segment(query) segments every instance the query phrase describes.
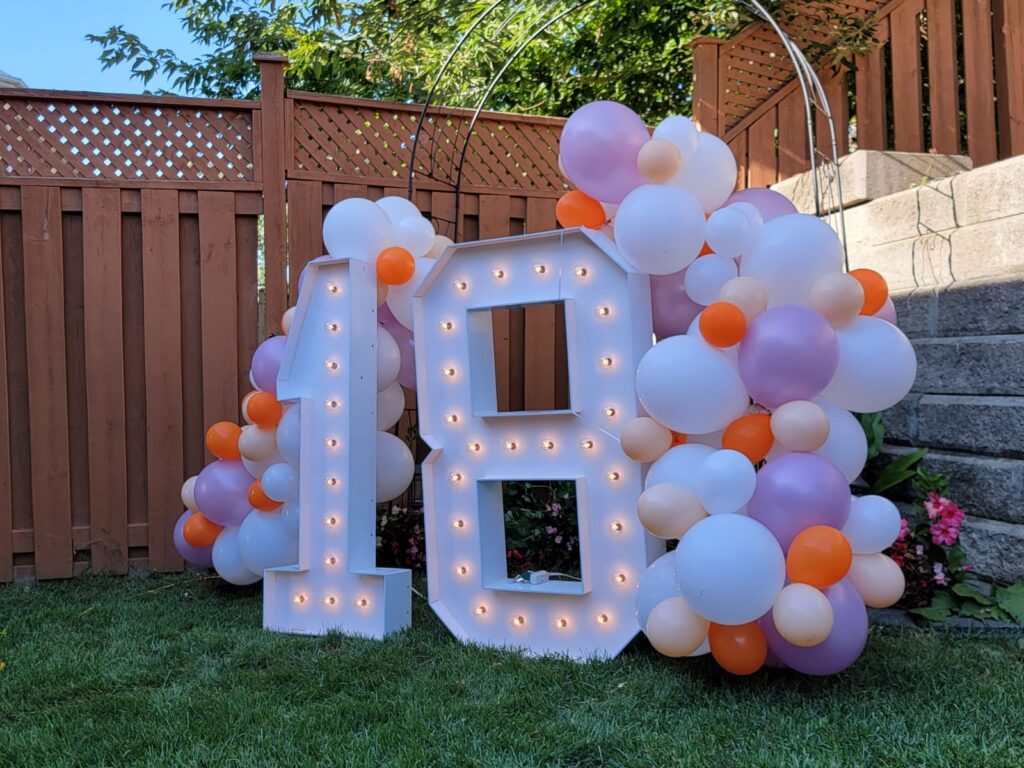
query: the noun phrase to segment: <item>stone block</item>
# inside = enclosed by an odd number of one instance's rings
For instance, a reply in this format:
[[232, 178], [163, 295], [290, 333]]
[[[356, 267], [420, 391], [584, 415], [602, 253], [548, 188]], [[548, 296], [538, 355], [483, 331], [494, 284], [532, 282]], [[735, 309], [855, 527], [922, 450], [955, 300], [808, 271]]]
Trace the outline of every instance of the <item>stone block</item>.
[[[939, 290], [934, 303], [934, 324], [931, 328], [936, 336], [1024, 334], [1024, 270], [1011, 272], [992, 278], [955, 283]], [[922, 292], [914, 292], [893, 297], [899, 314], [901, 305], [905, 307], [909, 326], [915, 329], [916, 317], [924, 311], [924, 306], [914, 306]], [[900, 326], [904, 325], [903, 315], [899, 316]]]
[[961, 543], [967, 556], [967, 562], [980, 574], [1002, 581], [1015, 582], [1024, 578], [1024, 525], [1020, 525], [968, 516], [961, 530]]
[[900, 329], [910, 338], [923, 337], [934, 337], [938, 335], [937, 331], [938, 299], [938, 289], [931, 286], [913, 289], [897, 291], [893, 290], [891, 294], [896, 310]]
[[[916, 434], [908, 438], [922, 445], [1008, 457], [1024, 457], [1024, 397], [943, 395], [923, 395], [917, 404], [916, 413], [911, 415]], [[886, 415], [886, 426], [889, 427], [889, 411]], [[892, 411], [898, 411], [902, 404]]]
[[918, 430], [917, 421], [918, 403], [923, 395], [913, 392], [898, 404], [884, 412], [883, 417], [886, 439], [904, 443], [916, 443]]
[[[1024, 241], [1024, 210], [1015, 215], [960, 227], [948, 234], [948, 245], [936, 249], [935, 253], [921, 254], [914, 265], [930, 265], [937, 275], [945, 267], [954, 278], [948, 282], [1005, 276], [1009, 273], [1024, 271], [1024, 249], [1020, 246]], [[948, 254], [948, 264], [943, 261], [944, 254]]]
[[1024, 212], [1024, 161], [1024, 156], [1019, 156], [982, 166], [969, 173], [959, 175], [952, 180], [952, 187], [956, 204], [957, 222], [962, 226], [1006, 217]]
[[918, 362], [918, 374], [914, 387], [915, 391], [933, 394], [1008, 395], [1024, 395], [1024, 335], [1008, 335], [978, 336], [913, 340]]

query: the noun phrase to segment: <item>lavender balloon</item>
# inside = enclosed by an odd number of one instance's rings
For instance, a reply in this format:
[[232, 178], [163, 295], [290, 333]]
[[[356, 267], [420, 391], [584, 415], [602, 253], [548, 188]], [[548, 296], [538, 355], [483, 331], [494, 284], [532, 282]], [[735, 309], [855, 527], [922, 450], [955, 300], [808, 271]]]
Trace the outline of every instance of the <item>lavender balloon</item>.
[[889, 297], [881, 309], [873, 315], [894, 325], [897, 325], [897, 316], [895, 306], [891, 297]]
[[611, 101], [597, 101], [585, 105], [574, 112], [563, 127], [560, 139], [560, 157], [567, 176], [581, 191], [602, 202], [620, 203], [629, 192], [645, 183], [637, 168], [637, 158], [641, 148], [650, 138], [647, 128], [639, 116], [623, 104]]
[[742, 379], [754, 401], [768, 408], [774, 408], [794, 400], [809, 400], [820, 394], [834, 376], [839, 359], [839, 347], [835, 331], [821, 315], [811, 309], [796, 305], [784, 305], [769, 309], [757, 316], [750, 325], [739, 347], [739, 367]]
[[816, 454], [795, 451], [770, 461], [758, 472], [755, 492], [747, 507], [747, 514], [764, 525], [775, 535], [783, 549], [787, 550], [796, 534], [810, 526], [824, 524], [841, 530], [848, 518], [851, 501], [850, 488], [844, 475], [833, 463]]
[[218, 460], [206, 466], [197, 477], [194, 493], [196, 505], [207, 518], [222, 526], [239, 525], [252, 510], [248, 500], [248, 491], [254, 479], [246, 470], [240, 461]]
[[194, 547], [184, 539], [183, 531], [186, 520], [194, 513], [187, 509], [178, 519], [173, 532], [173, 543], [178, 554], [187, 562], [208, 568], [212, 566], [212, 545], [204, 547]]
[[797, 209], [789, 199], [777, 192], [766, 188], [750, 188], [735, 192], [724, 202], [726, 206], [736, 202], [745, 202], [753, 205], [761, 212], [764, 223], [781, 215], [797, 213]]
[[804, 674], [821, 676], [835, 674], [849, 667], [861, 654], [866, 644], [868, 631], [867, 610], [857, 590], [847, 577], [833, 586], [825, 589], [824, 593], [832, 606], [834, 617], [834, 626], [828, 637], [819, 645], [808, 647], [796, 646], [783, 639], [774, 626], [770, 612], [761, 617], [758, 622], [766, 637], [769, 653], [791, 668]]
[[378, 308], [378, 320], [381, 326], [390, 333], [398, 345], [401, 356], [401, 364], [397, 380], [404, 388], [416, 391], [415, 352], [414, 334], [396, 319], [386, 303]]
[[653, 328], [654, 332], [659, 339], [686, 333], [693, 320], [703, 308], [692, 301], [686, 292], [684, 286], [685, 269], [678, 272], [666, 275], [650, 275]]
[[251, 366], [252, 377], [255, 384], [260, 390], [276, 395], [277, 377], [282, 363], [286, 341], [286, 336], [275, 336], [268, 339], [258, 346], [253, 356]]

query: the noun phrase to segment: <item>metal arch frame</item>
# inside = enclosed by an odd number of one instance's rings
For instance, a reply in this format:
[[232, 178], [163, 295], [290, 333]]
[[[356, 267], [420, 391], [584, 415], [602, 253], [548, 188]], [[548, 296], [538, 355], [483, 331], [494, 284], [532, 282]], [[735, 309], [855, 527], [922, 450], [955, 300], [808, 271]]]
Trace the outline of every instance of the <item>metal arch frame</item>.
[[[822, 158], [831, 163], [831, 170], [825, 178], [828, 194], [836, 203], [837, 226], [845, 254], [847, 245], [835, 123], [829, 100], [819, 77], [801, 50], [759, 0], [737, 0], [757, 17], [771, 25], [790, 57], [802, 92], [807, 124], [808, 154], [817, 215], [822, 216], [825, 209], [822, 185], [818, 175], [818, 155], [813, 107], [820, 112], [827, 122], [832, 156]], [[459, 160], [451, 183], [455, 193], [454, 234], [457, 234], [461, 200], [461, 180], [469, 145], [476, 124], [488, 99], [508, 68], [534, 40], [554, 24], [596, 0], [579, 0], [569, 8], [549, 18], [546, 14], [554, 10], [560, 0], [553, 0], [535, 25], [529, 30], [525, 39], [509, 56], [488, 84], [474, 111], [460, 149]], [[416, 156], [424, 126], [438, 89], [456, 56], [483, 23], [498, 7], [506, 4], [507, 0], [495, 0], [478, 14], [449, 54], [432, 84], [418, 118], [410, 153], [407, 195], [412, 200], [416, 173]], [[503, 31], [515, 14], [514, 9], [501, 25], [498, 32]], [[432, 156], [430, 173], [434, 172]]]

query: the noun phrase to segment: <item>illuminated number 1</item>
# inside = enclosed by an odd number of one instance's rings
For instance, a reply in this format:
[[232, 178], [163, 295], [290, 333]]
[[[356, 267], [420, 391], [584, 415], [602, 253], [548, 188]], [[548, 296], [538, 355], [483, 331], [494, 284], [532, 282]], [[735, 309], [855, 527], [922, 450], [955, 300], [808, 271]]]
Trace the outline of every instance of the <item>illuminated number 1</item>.
[[[579, 229], [566, 231], [451, 246], [420, 288], [414, 301], [420, 432], [433, 450], [423, 465], [429, 596], [433, 609], [456, 636], [466, 641], [580, 658], [616, 655], [638, 632], [633, 603], [637, 581], [658, 549], [636, 520], [634, 508], [642, 487], [640, 466], [623, 455], [617, 439], [620, 427], [638, 414], [633, 377], [640, 358], [652, 343], [649, 277], [633, 272], [606, 237]], [[498, 412], [490, 308], [553, 302], [564, 303], [568, 357], [570, 407], [562, 411]], [[577, 493], [581, 580], [532, 584], [509, 577], [506, 566], [502, 480], [575, 480]]]
[[279, 400], [298, 402], [301, 423], [299, 485], [300, 524], [298, 565], [266, 570], [264, 585], [264, 627], [277, 631], [320, 634], [332, 630], [378, 638], [409, 626], [411, 618], [411, 586], [409, 570], [376, 567], [376, 452], [377, 354], [376, 285], [373, 265], [354, 260], [336, 259], [310, 263], [289, 336], [277, 388]]

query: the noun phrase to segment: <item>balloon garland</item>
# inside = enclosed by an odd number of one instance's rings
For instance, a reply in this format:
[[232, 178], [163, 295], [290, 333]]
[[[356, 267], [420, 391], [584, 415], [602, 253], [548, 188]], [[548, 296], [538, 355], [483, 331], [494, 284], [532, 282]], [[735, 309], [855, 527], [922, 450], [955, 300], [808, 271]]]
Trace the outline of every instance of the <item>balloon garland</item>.
[[739, 676], [755, 672], [770, 659], [810, 675], [833, 674], [853, 663], [867, 642], [866, 605], [881, 607], [897, 602], [905, 586], [900, 568], [881, 552], [899, 535], [900, 519], [894, 504], [878, 496], [851, 498], [850, 485], [866, 463], [866, 438], [851, 411], [875, 412], [895, 405], [908, 393], [917, 371], [913, 348], [897, 327], [885, 280], [871, 269], [842, 273], [843, 247], [831, 227], [815, 217], [798, 213], [787, 199], [765, 188], [733, 192], [737, 168], [728, 146], [680, 115], [667, 118], [649, 135], [641, 119], [622, 104], [604, 101], [585, 105], [570, 117], [560, 138], [561, 168], [576, 188], [560, 201], [556, 215], [563, 226], [601, 226], [636, 269], [650, 274], [653, 317], [658, 342], [643, 356], [636, 373], [637, 397], [648, 414], [624, 426], [620, 445], [628, 457], [649, 465], [645, 488], [637, 503], [637, 518], [652, 536], [678, 540], [677, 548], [653, 562], [637, 587], [638, 623], [658, 651], [674, 657], [710, 653], [723, 668]]

